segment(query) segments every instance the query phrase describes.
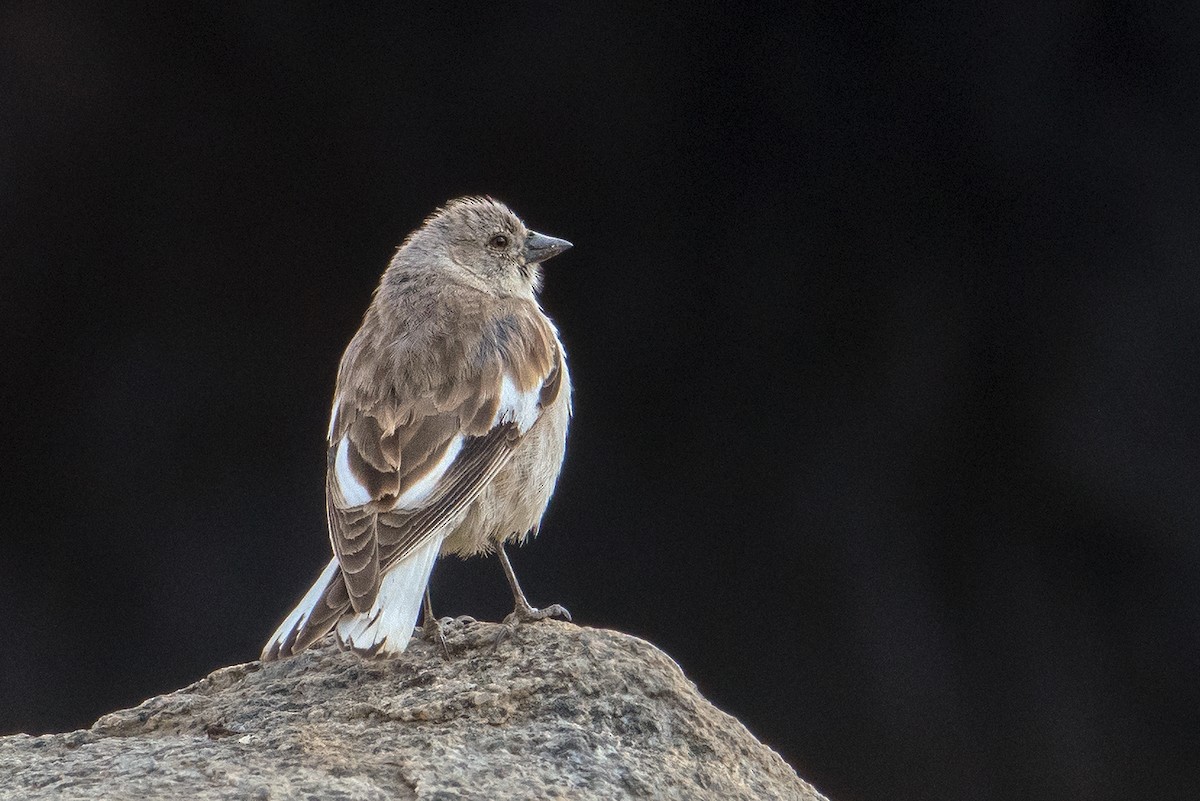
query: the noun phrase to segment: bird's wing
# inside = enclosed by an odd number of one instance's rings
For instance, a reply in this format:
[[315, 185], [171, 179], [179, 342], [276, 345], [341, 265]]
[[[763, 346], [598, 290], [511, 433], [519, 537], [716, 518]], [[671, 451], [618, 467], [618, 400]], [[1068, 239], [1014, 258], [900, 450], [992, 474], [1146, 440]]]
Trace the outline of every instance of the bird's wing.
[[563, 371], [561, 351], [549, 325], [520, 320], [510, 324], [521, 330], [522, 336], [483, 337], [477, 353], [463, 363], [480, 365], [476, 370], [422, 370], [418, 381], [406, 374], [373, 377], [372, 383], [388, 382], [388, 391], [358, 392], [340, 382], [330, 427], [326, 491], [330, 535], [353, 609], [360, 612], [372, 607], [383, 572], [421, 546], [472, 502], [508, 460], [521, 437], [535, 424], [543, 409], [560, 393]]

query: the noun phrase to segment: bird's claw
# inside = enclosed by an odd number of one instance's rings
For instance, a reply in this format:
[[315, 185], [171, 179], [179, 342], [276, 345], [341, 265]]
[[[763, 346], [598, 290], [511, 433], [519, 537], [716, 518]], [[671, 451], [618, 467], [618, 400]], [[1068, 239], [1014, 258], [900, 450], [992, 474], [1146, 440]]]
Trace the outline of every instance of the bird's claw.
[[562, 618], [571, 623], [572, 618], [568, 610], [560, 604], [553, 604], [540, 609], [529, 606], [523, 607], [519, 606], [506, 616], [503, 622], [505, 625], [514, 627], [520, 624], [556, 617]]
[[566, 608], [559, 604], [553, 604], [539, 609], [528, 605], [518, 606], [502, 620], [500, 631], [498, 631], [495, 643], [496, 647], [513, 634], [520, 625], [550, 618], [561, 618], [571, 623], [572, 617]]

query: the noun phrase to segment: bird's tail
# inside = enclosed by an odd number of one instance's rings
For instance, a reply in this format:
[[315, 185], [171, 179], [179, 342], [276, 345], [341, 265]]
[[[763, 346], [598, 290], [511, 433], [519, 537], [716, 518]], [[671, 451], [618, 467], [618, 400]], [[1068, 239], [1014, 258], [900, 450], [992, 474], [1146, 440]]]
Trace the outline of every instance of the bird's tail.
[[271, 661], [299, 653], [331, 631], [338, 621], [350, 608], [349, 596], [336, 557], [329, 563], [296, 607], [279, 626], [262, 650], [261, 661]]
[[333, 558], [296, 607], [280, 625], [264, 647], [261, 656], [262, 661], [271, 661], [299, 653], [336, 628], [337, 637], [344, 647], [368, 654], [404, 652], [421, 609], [422, 598], [441, 545], [441, 538], [435, 537], [386, 571], [372, 607], [361, 613], [354, 613], [337, 558]]
[[406, 556], [404, 560], [388, 568], [383, 577], [371, 608], [361, 613], [343, 615], [336, 625], [337, 636], [343, 646], [369, 655], [401, 653], [405, 650], [413, 632], [428, 582], [442, 543], [442, 537], [431, 537], [427, 543]]

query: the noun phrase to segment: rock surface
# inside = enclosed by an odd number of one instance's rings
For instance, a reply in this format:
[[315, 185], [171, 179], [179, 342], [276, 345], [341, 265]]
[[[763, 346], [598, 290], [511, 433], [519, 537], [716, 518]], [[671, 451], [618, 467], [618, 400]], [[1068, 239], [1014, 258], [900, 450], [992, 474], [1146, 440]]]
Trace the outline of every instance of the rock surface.
[[0, 738], [0, 799], [263, 799], [626, 799], [823, 799], [776, 754], [753, 738], [739, 722], [707, 703], [669, 657], [644, 641], [619, 633], [548, 621], [522, 627], [496, 647], [498, 625], [462, 620], [448, 626], [449, 660], [427, 642], [415, 640], [401, 659], [367, 661], [329, 645], [266, 666], [255, 662], [223, 668], [190, 686], [100, 718], [90, 730], [37, 737], [18, 735]]

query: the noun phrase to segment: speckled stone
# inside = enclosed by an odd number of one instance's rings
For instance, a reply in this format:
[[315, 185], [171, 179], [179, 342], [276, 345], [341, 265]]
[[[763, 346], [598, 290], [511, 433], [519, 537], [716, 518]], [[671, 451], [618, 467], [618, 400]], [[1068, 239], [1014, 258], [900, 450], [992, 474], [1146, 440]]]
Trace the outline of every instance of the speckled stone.
[[0, 738], [0, 799], [189, 799], [309, 800], [449, 799], [824, 799], [771, 750], [754, 739], [741, 723], [706, 702], [669, 657], [644, 641], [621, 633], [547, 621], [521, 627], [497, 647], [498, 625], [464, 620], [447, 627], [451, 659], [419, 639], [399, 659], [365, 660], [327, 644], [281, 662], [241, 664], [221, 669], [191, 686], [100, 718], [89, 730], [37, 737], [18, 735]]

